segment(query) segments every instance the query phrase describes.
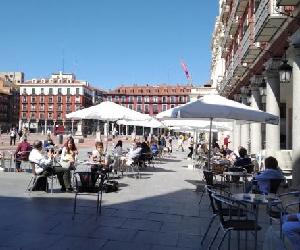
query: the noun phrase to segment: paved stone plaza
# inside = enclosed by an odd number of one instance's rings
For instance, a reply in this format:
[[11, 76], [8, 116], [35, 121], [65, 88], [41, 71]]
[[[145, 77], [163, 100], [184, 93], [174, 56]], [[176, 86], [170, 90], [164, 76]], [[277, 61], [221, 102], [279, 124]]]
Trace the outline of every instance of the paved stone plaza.
[[[207, 198], [204, 199], [200, 209], [198, 203], [200, 195], [196, 190], [196, 186], [203, 177], [199, 169], [193, 170], [187, 168], [188, 162], [185, 158], [187, 153], [174, 152], [172, 156], [162, 160], [162, 162], [155, 164], [155, 168], [147, 168], [141, 175], [141, 179], [136, 179], [131, 175], [119, 179], [120, 189], [117, 193], [104, 193], [103, 198], [102, 214], [97, 219], [96, 212], [96, 196], [80, 196], [78, 201], [77, 214], [73, 222], [72, 217], [74, 193], [59, 193], [59, 187], [56, 183], [54, 194], [40, 192], [25, 193], [25, 188], [31, 176], [29, 173], [14, 173], [0, 172], [0, 249], [122, 249], [206, 249], [210, 236], [202, 248], [200, 242], [207, 226], [212, 213], [209, 207]], [[253, 249], [253, 238], [249, 235], [248, 249]], [[80, 149], [80, 159], [84, 158], [88, 149]], [[265, 232], [259, 232], [259, 239], [260, 249]], [[232, 240], [232, 249], [236, 249], [236, 240]], [[217, 229], [218, 220], [215, 221], [213, 232]], [[269, 222], [265, 215], [260, 221]], [[236, 233], [232, 233], [232, 238], [236, 237]], [[244, 240], [244, 233], [240, 237]], [[227, 247], [227, 242], [223, 245]]]

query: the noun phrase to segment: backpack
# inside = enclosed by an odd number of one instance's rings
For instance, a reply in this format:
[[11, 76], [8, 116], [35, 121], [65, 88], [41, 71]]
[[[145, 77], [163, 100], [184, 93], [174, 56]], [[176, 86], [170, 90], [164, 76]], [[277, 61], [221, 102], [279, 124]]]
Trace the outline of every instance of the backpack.
[[114, 192], [118, 191], [118, 183], [117, 181], [109, 180], [107, 182], [103, 184], [103, 191], [106, 193]]

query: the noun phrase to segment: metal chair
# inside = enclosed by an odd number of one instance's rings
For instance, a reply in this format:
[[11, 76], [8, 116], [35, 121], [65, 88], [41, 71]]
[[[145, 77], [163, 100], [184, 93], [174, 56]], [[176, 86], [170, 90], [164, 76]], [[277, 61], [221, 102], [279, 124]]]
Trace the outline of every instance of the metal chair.
[[[201, 241], [201, 244], [202, 246], [208, 233], [215, 219], [218, 215], [218, 210], [215, 205], [213, 199], [212, 195], [217, 193], [218, 192], [211, 187], [210, 186], [206, 186], [206, 191], [208, 195], [213, 214], [207, 228], [205, 233]], [[231, 209], [227, 207], [222, 209], [223, 216], [229, 216], [244, 217], [246, 216], [245, 212], [241, 209]]]
[[[76, 219], [75, 218], [77, 206], [77, 196], [80, 195], [91, 195], [95, 194], [97, 197], [97, 201], [96, 212], [97, 216], [102, 213], [101, 212], [102, 199], [103, 187], [104, 181], [106, 177], [106, 174], [97, 173], [89, 172], [76, 172], [74, 173], [75, 177], [76, 189], [74, 200], [73, 213], [72, 220]], [[98, 177], [95, 176], [98, 174]], [[97, 186], [97, 182], [98, 180], [98, 184]]]
[[[221, 183], [214, 183], [214, 175], [213, 171], [207, 170], [203, 170], [204, 179], [206, 183], [206, 185], [218, 190], [223, 191], [227, 188], [229, 188], [229, 186]], [[199, 205], [201, 204], [205, 191], [205, 189], [201, 190], [202, 193], [200, 198]]]
[[[261, 226], [257, 225], [255, 220], [248, 219], [248, 216], [246, 216], [246, 219], [232, 219], [231, 210], [234, 209], [238, 210], [241, 209], [238, 203], [234, 201], [227, 197], [220, 195], [216, 194], [212, 194], [213, 200], [216, 206], [218, 216], [219, 216], [220, 221], [220, 225], [217, 230], [212, 240], [209, 245], [208, 249], [212, 248], [213, 244], [217, 237], [221, 228], [223, 231], [223, 235], [220, 242], [219, 243], [217, 248], [220, 249], [227, 234], [229, 234], [228, 243], [228, 249], [230, 249], [230, 235], [231, 231], [238, 231], [236, 232], [245, 231], [243, 232], [251, 231], [253, 232], [261, 230]], [[225, 206], [229, 208], [229, 219], [225, 218], [224, 207]], [[243, 211], [248, 214], [248, 213], [252, 213], [252, 212], [243, 208]], [[247, 244], [247, 240], [246, 239], [245, 244]], [[239, 245], [239, 240], [238, 243]]]

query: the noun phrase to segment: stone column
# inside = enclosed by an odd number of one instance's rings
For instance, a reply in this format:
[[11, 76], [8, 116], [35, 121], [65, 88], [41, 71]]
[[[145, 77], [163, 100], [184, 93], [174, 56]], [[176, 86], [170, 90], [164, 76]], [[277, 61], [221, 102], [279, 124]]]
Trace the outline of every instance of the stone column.
[[292, 52], [293, 58], [293, 62], [292, 67], [293, 65], [292, 78], [292, 83], [286, 83], [289, 84], [293, 84], [292, 89], [293, 87], [293, 102], [292, 106], [293, 110], [292, 111], [293, 115], [292, 126], [292, 146], [293, 168], [293, 187], [300, 189], [300, 167], [299, 169], [300, 163], [300, 115], [299, 111], [300, 99], [300, 83], [299, 85], [300, 79], [300, 29], [292, 36], [293, 54]]
[[[278, 68], [282, 62], [281, 60], [273, 59], [271, 58], [265, 65], [266, 69], [265, 73], [266, 81], [266, 112], [273, 114], [280, 117], [280, 81], [278, 72]], [[266, 124], [266, 156], [270, 155], [274, 156], [276, 152], [280, 150], [280, 124], [276, 125]]]
[[[248, 152], [250, 152], [249, 145], [249, 136], [250, 126], [248, 123], [246, 124], [241, 125], [241, 139], [240, 143], [242, 147], [246, 148]], [[248, 101], [247, 96], [248, 98], [247, 94], [243, 94], [242, 97], [242, 102], [244, 105], [248, 105]]]
[[[256, 154], [262, 151], [262, 138], [261, 127], [261, 123], [252, 123], [250, 126], [250, 140], [251, 142], [250, 147], [251, 145], [250, 152], [252, 154]], [[260, 86], [263, 80], [263, 76], [259, 75], [258, 75], [251, 77], [251, 107], [256, 108], [254, 109], [260, 110], [261, 102], [261, 98], [259, 90], [259, 86]]]
[[74, 120], [71, 120], [71, 134], [74, 135]]
[[46, 118], [44, 122], [45, 128], [45, 134], [47, 134], [47, 120]]

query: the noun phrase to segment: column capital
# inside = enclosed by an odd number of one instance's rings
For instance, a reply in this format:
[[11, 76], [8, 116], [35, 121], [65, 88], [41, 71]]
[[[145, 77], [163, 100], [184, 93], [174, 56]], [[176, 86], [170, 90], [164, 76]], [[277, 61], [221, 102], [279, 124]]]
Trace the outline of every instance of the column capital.
[[270, 58], [267, 62], [266, 61], [264, 65], [265, 67], [266, 72], [265, 70], [264, 74], [266, 74], [274, 73], [278, 74], [278, 68], [282, 63], [282, 62], [281, 58]]
[[250, 87], [251, 91], [257, 91], [260, 89], [258, 89], [262, 84], [264, 80], [264, 76], [262, 75], [253, 75], [250, 79], [251, 84]]

